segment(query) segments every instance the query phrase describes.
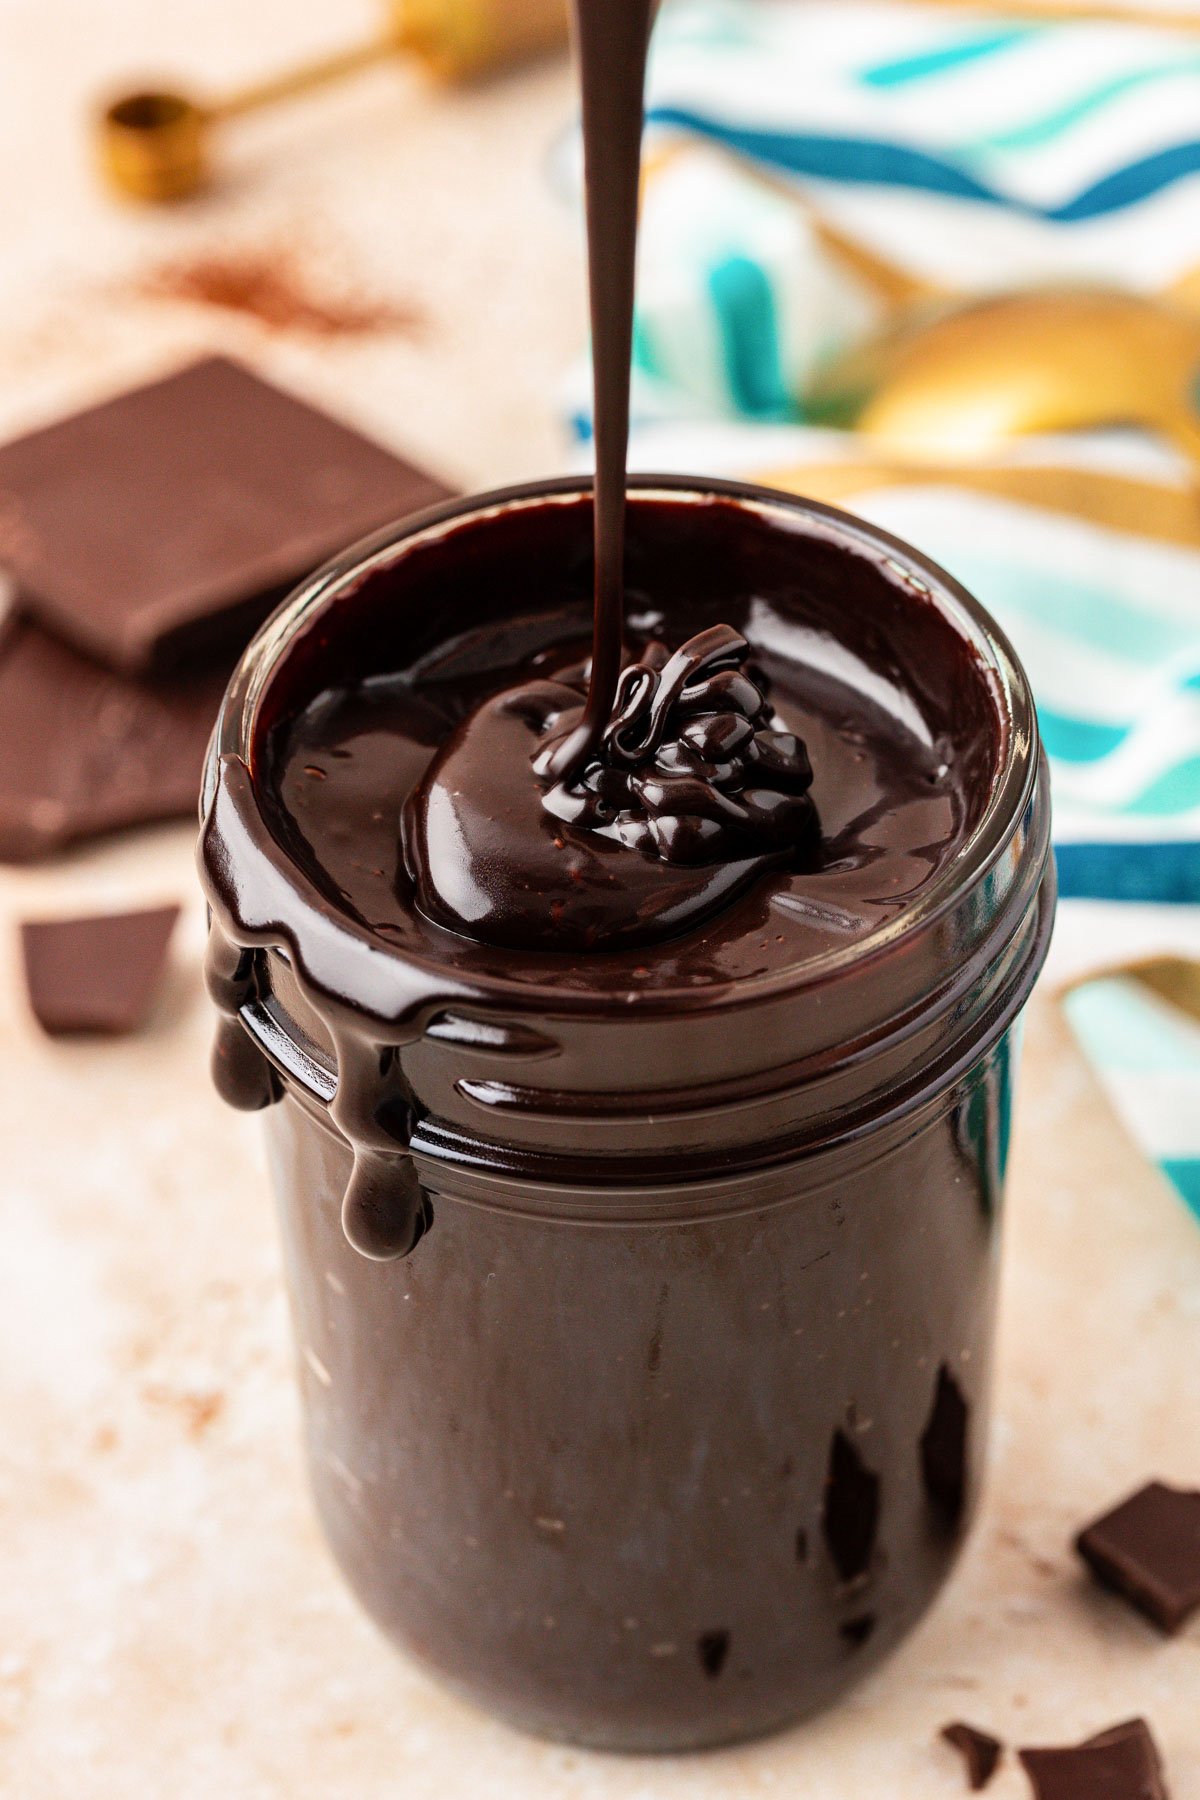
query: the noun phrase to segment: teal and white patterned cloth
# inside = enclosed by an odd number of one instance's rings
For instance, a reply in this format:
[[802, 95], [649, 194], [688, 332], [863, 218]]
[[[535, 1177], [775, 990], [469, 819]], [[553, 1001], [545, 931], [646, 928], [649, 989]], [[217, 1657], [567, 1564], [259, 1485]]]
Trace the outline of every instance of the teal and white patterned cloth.
[[[783, 180], [800, 180], [832, 217], [916, 272], [957, 287], [996, 287], [1067, 274], [1160, 289], [1200, 260], [1200, 36], [1101, 23], [1023, 24], [899, 0], [667, 0], [656, 29], [648, 94], [651, 146], [682, 139], [724, 150]], [[726, 204], [711, 221], [710, 253], [725, 236], [729, 252], [759, 263], [757, 219], [740, 246]], [[771, 298], [786, 312], [794, 303], [786, 270], [764, 264]]]
[[1140, 1148], [1155, 1163], [1200, 1220], [1200, 1021], [1167, 1002], [1133, 975], [1099, 976], [1069, 990], [1063, 1001], [1065, 1012], [1115, 1110]]
[[[1056, 850], [1063, 895], [1135, 902], [1200, 902], [1200, 547], [1160, 541], [996, 492], [967, 491], [939, 477], [873, 487], [868, 473], [842, 502], [930, 555], [979, 597], [1010, 635], [1030, 675], [1052, 769]], [[718, 473], [824, 494], [831, 469], [851, 456], [843, 436], [802, 427], [695, 423], [643, 425], [635, 434], [631, 454], [634, 467], [682, 473]], [[1036, 472], [1043, 462], [1058, 471], [1069, 463], [1102, 479], [1154, 471], [1154, 480], [1168, 486], [1181, 476], [1133, 446], [1089, 450], [1077, 442], [1045, 439], [1005, 459], [1007, 469]]]
[[[1014, 479], [966, 486], [951, 477], [838, 479], [864, 452], [854, 438], [804, 424], [805, 385], [824, 356], [870, 331], [881, 303], [822, 248], [798, 189], [839, 229], [925, 280], [965, 293], [1071, 278], [1159, 292], [1200, 266], [1200, 34], [1100, 23], [1032, 24], [899, 0], [665, 0], [656, 33], [648, 95], [647, 183], [640, 254], [632, 460], [635, 467], [757, 478], [836, 499], [918, 545], [974, 590], [1010, 633], [1031, 675], [1053, 769], [1056, 839], [1064, 906], [1050, 976], [1071, 979], [1147, 952], [1200, 956], [1200, 904], [1200, 869], [1200, 504], [1191, 498], [1192, 471], [1164, 447], [1124, 434], [1025, 443], [1002, 460]], [[1134, 1134], [1195, 1207], [1200, 1204], [1200, 1028], [1125, 977], [1103, 977], [1071, 990], [1068, 1015]], [[1080, 469], [1096, 488], [1082, 512], [1063, 492], [1063, 467]], [[568, 403], [585, 438], [587, 380], [580, 370]], [[1104, 511], [1105, 482], [1126, 483], [1111, 515]]]
[[[774, 478], [803, 489], [806, 467], [862, 454], [853, 438], [804, 425], [805, 380], [825, 355], [869, 330], [880, 304], [821, 248], [793, 183], [845, 232], [963, 293], [1064, 276], [1157, 290], [1200, 264], [1200, 35], [1099, 23], [1021, 24], [903, 0], [665, 0], [655, 32], [648, 92], [647, 184], [640, 252], [632, 460], [640, 467]], [[1064, 894], [1138, 901], [1200, 901], [1200, 506], [1189, 532], [1191, 469], [1163, 447], [1115, 434], [1029, 443], [1008, 461], [1081, 469], [1174, 491], [1173, 523], [1166, 527], [1126, 504], [1118, 521], [1078, 518], [1050, 494], [967, 491], [945, 479], [845, 490], [848, 504], [917, 544], [973, 589], [1011, 634], [1031, 674], [1053, 771], [1060, 878]], [[578, 372], [571, 407], [582, 435], [588, 430], [586, 371]]]

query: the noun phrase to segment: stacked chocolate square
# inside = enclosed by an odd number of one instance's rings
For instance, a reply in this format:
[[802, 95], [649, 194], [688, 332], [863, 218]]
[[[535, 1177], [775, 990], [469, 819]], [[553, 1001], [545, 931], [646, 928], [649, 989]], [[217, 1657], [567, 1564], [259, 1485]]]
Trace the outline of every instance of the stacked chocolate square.
[[296, 581], [356, 538], [449, 495], [441, 482], [229, 360], [212, 357], [0, 448], [0, 566], [10, 579], [13, 598], [0, 633], [0, 862], [28, 862], [101, 832], [195, 813], [204, 752], [230, 667], [252, 631]]

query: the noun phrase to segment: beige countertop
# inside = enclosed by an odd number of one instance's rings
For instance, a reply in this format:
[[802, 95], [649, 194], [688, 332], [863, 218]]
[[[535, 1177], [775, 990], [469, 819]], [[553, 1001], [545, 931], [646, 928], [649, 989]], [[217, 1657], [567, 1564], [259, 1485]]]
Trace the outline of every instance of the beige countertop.
[[[1083, 1581], [1068, 1546], [1075, 1526], [1150, 1474], [1200, 1481], [1200, 1231], [1140, 1160], [1103, 1103], [1048, 994], [1032, 1005], [1012, 1173], [998, 1413], [987, 1507], [958, 1576], [906, 1649], [832, 1714], [765, 1744], [697, 1759], [615, 1760], [517, 1737], [438, 1691], [386, 1647], [344, 1592], [319, 1538], [302, 1478], [286, 1316], [257, 1122], [223, 1111], [206, 1082], [209, 1019], [199, 980], [203, 930], [186, 827], [115, 842], [35, 871], [0, 871], [0, 1789], [21, 1800], [386, 1800], [714, 1800], [717, 1795], [927, 1800], [966, 1792], [959, 1764], [933, 1738], [943, 1721], [961, 1715], [1016, 1743], [1069, 1741], [1140, 1710], [1150, 1719], [1167, 1758], [1174, 1800], [1200, 1800], [1200, 1628], [1169, 1644]], [[467, 485], [552, 469], [564, 455], [552, 397], [583, 328], [577, 231], [548, 194], [541, 163], [571, 103], [564, 69], [553, 67], [478, 96], [437, 98], [390, 70], [228, 139], [226, 185], [206, 201], [167, 215], [129, 212], [96, 192], [80, 142], [84, 102], [116, 77], [165, 69], [216, 86], [367, 25], [370, 9], [148, 0], [0, 0], [0, 432], [12, 431], [209, 347], [229, 348]], [[29, 1023], [15, 961], [14, 923], [27, 914], [174, 897], [190, 900], [162, 1001], [143, 1036], [109, 1046], [46, 1042]], [[309, 337], [142, 294], [147, 274], [166, 260], [274, 245], [323, 282], [404, 305], [415, 324], [359, 337]], [[989, 1791], [1004, 1800], [1027, 1791], [1011, 1762]]]

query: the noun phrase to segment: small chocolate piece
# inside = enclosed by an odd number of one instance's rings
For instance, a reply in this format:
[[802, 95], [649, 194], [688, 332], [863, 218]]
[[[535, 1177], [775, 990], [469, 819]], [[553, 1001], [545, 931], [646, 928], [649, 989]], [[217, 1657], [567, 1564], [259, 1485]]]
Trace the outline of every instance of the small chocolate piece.
[[730, 1646], [731, 1634], [727, 1629], [702, 1633], [697, 1642], [697, 1650], [702, 1669], [709, 1678], [714, 1679], [718, 1677], [725, 1666]]
[[18, 622], [0, 638], [0, 862], [28, 862], [80, 840], [122, 827], [196, 815], [204, 755], [228, 674], [225, 666], [197, 675], [147, 684], [114, 674], [27, 622]]
[[939, 1368], [932, 1408], [919, 1445], [923, 1483], [931, 1505], [944, 1526], [953, 1531], [961, 1523], [967, 1495], [969, 1409], [961, 1388], [945, 1363]]
[[864, 1462], [857, 1449], [843, 1431], [839, 1430], [833, 1436], [825, 1488], [822, 1525], [827, 1544], [841, 1580], [850, 1584], [868, 1572], [874, 1551], [881, 1509], [881, 1480]]
[[359, 536], [449, 495], [444, 485], [360, 435], [225, 358], [212, 357], [0, 448], [0, 562], [13, 578], [24, 609], [111, 667], [136, 672], [179, 665], [195, 649], [244, 638], [288, 586]]
[[1169, 1800], [1157, 1747], [1145, 1721], [1138, 1718], [1108, 1729], [1076, 1747], [1019, 1750], [1019, 1760], [1028, 1775], [1036, 1800]]
[[147, 911], [25, 923], [20, 927], [30, 1005], [40, 1025], [50, 1036], [87, 1031], [119, 1036], [136, 1030], [146, 1018], [180, 908], [171, 906]]
[[1200, 1606], [1200, 1491], [1177, 1489], [1153, 1481], [1085, 1529], [1076, 1538], [1076, 1548], [1099, 1581], [1125, 1598], [1164, 1633], [1175, 1634]]
[[1002, 1742], [993, 1736], [967, 1723], [956, 1721], [942, 1728], [940, 1736], [963, 1756], [971, 1791], [980, 1791], [986, 1787], [998, 1768], [1003, 1752]]

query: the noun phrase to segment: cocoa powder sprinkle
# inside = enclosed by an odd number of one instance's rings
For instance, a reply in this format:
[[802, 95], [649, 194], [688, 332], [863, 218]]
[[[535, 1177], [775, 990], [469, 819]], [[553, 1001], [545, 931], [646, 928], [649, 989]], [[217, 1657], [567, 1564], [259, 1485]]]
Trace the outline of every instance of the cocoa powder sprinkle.
[[138, 282], [138, 291], [146, 298], [200, 305], [250, 317], [270, 329], [327, 337], [419, 333], [425, 321], [420, 310], [409, 300], [338, 291], [318, 286], [293, 260], [275, 250], [271, 252], [240, 252], [214, 253], [160, 265]]

